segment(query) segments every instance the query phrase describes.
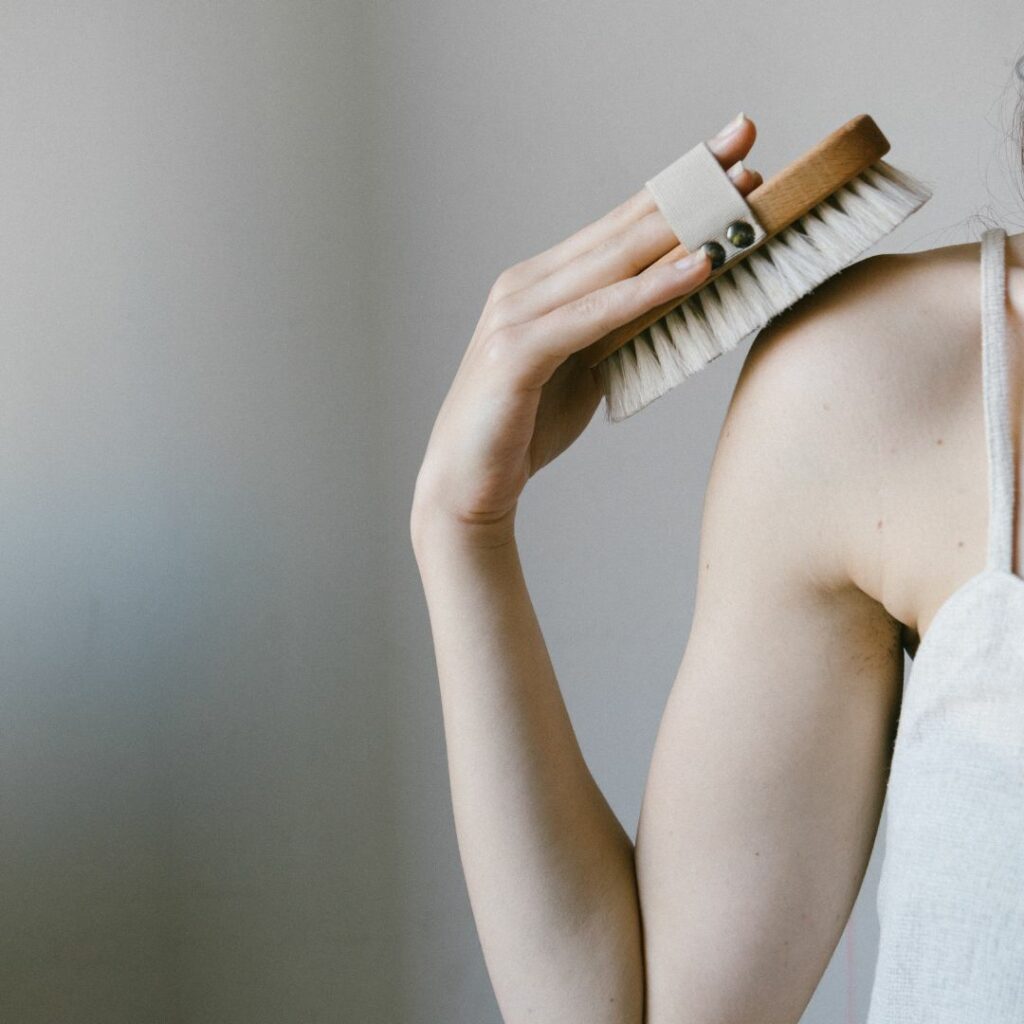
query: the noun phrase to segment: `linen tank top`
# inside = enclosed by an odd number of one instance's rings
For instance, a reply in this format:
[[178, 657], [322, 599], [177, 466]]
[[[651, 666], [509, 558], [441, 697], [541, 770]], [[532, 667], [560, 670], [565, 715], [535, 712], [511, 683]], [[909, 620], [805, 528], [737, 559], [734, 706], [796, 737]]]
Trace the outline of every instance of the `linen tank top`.
[[1013, 572], [1015, 477], [1006, 318], [1005, 231], [999, 227], [987, 229], [981, 237], [982, 379], [988, 470], [987, 566], [956, 589], [940, 606], [918, 648], [900, 707], [887, 787], [886, 845], [876, 900], [880, 937], [867, 1024], [1022, 1024], [1024, 1020], [1024, 578]]

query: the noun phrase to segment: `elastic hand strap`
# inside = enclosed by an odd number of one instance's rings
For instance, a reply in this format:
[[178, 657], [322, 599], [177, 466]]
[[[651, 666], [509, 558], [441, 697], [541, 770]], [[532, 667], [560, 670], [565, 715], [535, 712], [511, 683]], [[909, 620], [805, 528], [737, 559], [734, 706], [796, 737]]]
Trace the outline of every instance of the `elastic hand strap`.
[[691, 252], [708, 242], [718, 243], [724, 251], [724, 260], [713, 269], [718, 269], [736, 260], [764, 238], [767, 233], [706, 142], [702, 141], [645, 183], [677, 238]]

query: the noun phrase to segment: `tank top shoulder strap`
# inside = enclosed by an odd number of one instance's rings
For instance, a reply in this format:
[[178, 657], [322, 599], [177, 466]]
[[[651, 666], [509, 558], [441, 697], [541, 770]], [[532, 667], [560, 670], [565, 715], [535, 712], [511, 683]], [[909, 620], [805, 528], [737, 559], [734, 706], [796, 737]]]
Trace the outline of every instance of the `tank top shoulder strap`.
[[1006, 232], [1001, 226], [984, 230], [981, 240], [982, 379], [988, 467], [988, 500], [989, 510], [987, 552], [987, 568], [1013, 572], [1015, 472], [1012, 429], [1010, 421], [1009, 360], [1006, 338], [1006, 273], [1005, 262]]

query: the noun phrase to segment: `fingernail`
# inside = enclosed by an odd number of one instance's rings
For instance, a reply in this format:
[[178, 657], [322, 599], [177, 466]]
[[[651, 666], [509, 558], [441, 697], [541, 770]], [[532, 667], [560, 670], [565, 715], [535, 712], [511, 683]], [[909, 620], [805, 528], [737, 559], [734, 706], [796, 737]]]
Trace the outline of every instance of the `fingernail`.
[[740, 112], [736, 117], [722, 128], [714, 137], [714, 141], [723, 141], [739, 128], [745, 119], [745, 112]]
[[703, 248], [699, 248], [679, 260], [674, 262], [674, 267], [684, 271], [692, 269], [700, 265], [708, 258], [706, 252]]
[[738, 180], [746, 170], [742, 160], [735, 161], [737, 162], [727, 171], [728, 176], [734, 181]]

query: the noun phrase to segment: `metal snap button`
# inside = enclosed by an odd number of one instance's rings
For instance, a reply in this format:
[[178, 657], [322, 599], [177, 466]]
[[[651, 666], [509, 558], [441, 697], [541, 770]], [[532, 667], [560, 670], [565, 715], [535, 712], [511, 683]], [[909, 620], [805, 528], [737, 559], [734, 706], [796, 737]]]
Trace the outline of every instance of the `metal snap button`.
[[711, 262], [711, 270], [716, 269], [723, 264], [726, 258], [726, 252], [723, 246], [714, 240], [706, 242], [701, 246], [707, 253]]
[[744, 221], [736, 221], [729, 225], [726, 231], [726, 237], [731, 244], [739, 248], [745, 247], [749, 245], [754, 241], [755, 233], [751, 225]]

